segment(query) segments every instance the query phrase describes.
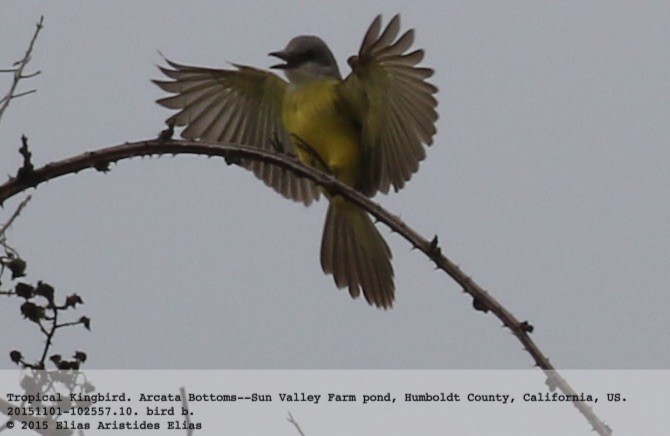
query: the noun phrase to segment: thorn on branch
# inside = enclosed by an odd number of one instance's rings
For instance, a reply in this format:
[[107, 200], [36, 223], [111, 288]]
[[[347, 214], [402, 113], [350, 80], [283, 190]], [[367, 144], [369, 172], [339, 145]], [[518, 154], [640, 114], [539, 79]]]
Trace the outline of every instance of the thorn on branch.
[[235, 153], [227, 153], [224, 157], [224, 161], [225, 161], [227, 165], [241, 165], [242, 163], [242, 159]]
[[31, 161], [32, 154], [29, 150], [28, 143], [28, 138], [23, 134], [21, 138], [22, 144], [18, 151], [22, 155], [23, 159], [23, 163], [21, 168], [17, 172], [16, 179], [23, 180], [29, 178], [33, 173], [34, 167]]
[[170, 121], [166, 123], [168, 127], [160, 132], [158, 138], [159, 143], [163, 143], [173, 139], [174, 131], [174, 125], [175, 127], [174, 121]]
[[93, 165], [93, 168], [99, 172], [106, 173], [110, 171], [110, 167], [109, 162], [98, 162]]
[[523, 331], [527, 333], [532, 333], [534, 330], [534, 326], [527, 321], [522, 321], [524, 322], [521, 322], [520, 326]]
[[429, 244], [428, 249], [428, 254], [432, 257], [436, 257], [441, 255], [441, 249], [439, 246], [438, 236], [436, 234]]
[[475, 310], [481, 311], [485, 313], [486, 313], [490, 310], [489, 309], [488, 305], [483, 301], [474, 297], [473, 298], [473, 302], [472, 304]]

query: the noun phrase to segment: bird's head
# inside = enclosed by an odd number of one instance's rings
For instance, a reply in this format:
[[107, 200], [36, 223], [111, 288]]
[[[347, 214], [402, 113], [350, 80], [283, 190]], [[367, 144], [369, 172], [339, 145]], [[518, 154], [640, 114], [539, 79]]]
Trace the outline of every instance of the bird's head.
[[292, 39], [283, 50], [269, 53], [270, 56], [277, 57], [285, 62], [273, 66], [270, 68], [283, 70], [291, 83], [300, 83], [310, 81], [322, 77], [341, 78], [337, 63], [331, 51], [324, 41], [316, 36], [299, 36]]

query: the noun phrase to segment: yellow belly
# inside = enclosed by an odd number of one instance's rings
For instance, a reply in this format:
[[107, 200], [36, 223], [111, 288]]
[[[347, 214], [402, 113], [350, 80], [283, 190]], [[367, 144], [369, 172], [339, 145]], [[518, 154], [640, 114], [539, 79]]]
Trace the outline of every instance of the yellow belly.
[[335, 87], [339, 81], [332, 79], [323, 79], [296, 86], [290, 86], [285, 95], [282, 114], [285, 129], [293, 137], [297, 155], [302, 162], [318, 168], [324, 165], [337, 178], [350, 186], [354, 186], [360, 169], [361, 158], [359, 138], [360, 134], [358, 127], [352, 117], [338, 105], [338, 97]]

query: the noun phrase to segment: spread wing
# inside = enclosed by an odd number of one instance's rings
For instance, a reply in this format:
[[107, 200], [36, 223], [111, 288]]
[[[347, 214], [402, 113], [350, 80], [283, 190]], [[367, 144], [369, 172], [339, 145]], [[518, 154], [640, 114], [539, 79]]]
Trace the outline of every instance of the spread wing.
[[430, 145], [436, 131], [435, 124], [438, 117], [435, 110], [437, 103], [433, 95], [437, 92], [437, 88], [425, 80], [434, 74], [432, 69], [417, 66], [424, 56], [423, 50], [408, 51], [414, 41], [414, 30], [410, 29], [398, 38], [400, 27], [399, 15], [395, 15], [382, 32], [381, 25], [381, 16], [377, 16], [367, 31], [357, 56], [353, 56], [348, 60], [353, 72], [340, 85], [340, 94], [362, 126], [363, 170], [356, 187], [370, 197], [379, 191], [387, 193], [391, 185], [396, 190], [400, 190], [418, 168], [419, 162], [425, 158], [424, 144]]
[[[233, 143], [255, 146], [264, 149], [270, 149], [273, 137], [279, 139], [287, 152], [294, 152], [292, 144], [284, 130], [281, 119], [282, 102], [287, 83], [272, 73], [246, 66], [234, 65], [235, 69], [227, 70], [188, 66], [175, 63], [165, 59], [169, 67], [158, 67], [170, 80], [153, 80], [161, 89], [174, 95], [156, 101], [163, 106], [180, 111], [166, 120], [177, 126], [186, 126], [181, 134], [185, 139]], [[241, 163], [267, 184], [286, 197], [307, 204], [318, 198], [318, 191], [314, 184], [281, 168], [258, 161], [245, 161]]]

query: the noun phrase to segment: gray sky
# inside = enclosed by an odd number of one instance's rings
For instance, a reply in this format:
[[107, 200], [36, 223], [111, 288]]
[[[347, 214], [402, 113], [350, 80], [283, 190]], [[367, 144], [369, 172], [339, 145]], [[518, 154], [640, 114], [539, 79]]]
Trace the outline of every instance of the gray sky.
[[[562, 368], [669, 368], [670, 350], [663, 341], [670, 331], [669, 306], [670, 260], [670, 147], [670, 3], [605, 1], [421, 2], [244, 2], [232, 3], [208, 1], [68, 2], [68, 8], [51, 2], [4, 0], [0, 24], [0, 68], [20, 59], [41, 14], [46, 18], [29, 70], [42, 70], [42, 75], [22, 85], [39, 93], [13, 101], [0, 126], [0, 171], [12, 175], [20, 164], [19, 136], [26, 133], [37, 165], [102, 147], [156, 136], [169, 113], [153, 102], [164, 94], [148, 81], [158, 77], [159, 50], [174, 61], [222, 67], [229, 61], [267, 67], [273, 62], [265, 55], [298, 34], [320, 34], [332, 48], [343, 72], [374, 15], [402, 13], [403, 27], [417, 29], [416, 46], [427, 50], [424, 64], [437, 70], [432, 82], [439, 87], [439, 132], [425, 162], [403, 191], [376, 199], [428, 238], [438, 233], [445, 253], [521, 319], [528, 319], [536, 328], [533, 337], [555, 365]], [[339, 290], [320, 270], [318, 255], [326, 202], [307, 207], [284, 200], [246, 172], [213, 159], [180, 156], [123, 161], [105, 175], [91, 171], [53, 181], [33, 192], [34, 199], [7, 236], [29, 263], [29, 281], [46, 280], [63, 294], [77, 292], [87, 303], [73, 315], [92, 318], [92, 333], [73, 328], [58, 335], [53, 351], [67, 355], [78, 348], [90, 354], [89, 368], [400, 368], [531, 368], [532, 360], [493, 316], [472, 311], [470, 298], [397, 235], [380, 226], [394, 253], [397, 299], [394, 310], [381, 312]], [[36, 359], [43, 338], [18, 315], [18, 300], [2, 299], [0, 315], [0, 341], [0, 369], [13, 367], [5, 353], [17, 347]], [[9, 201], [0, 216], [3, 222], [24, 196]], [[9, 87], [8, 77], [0, 76], [0, 91]]]

